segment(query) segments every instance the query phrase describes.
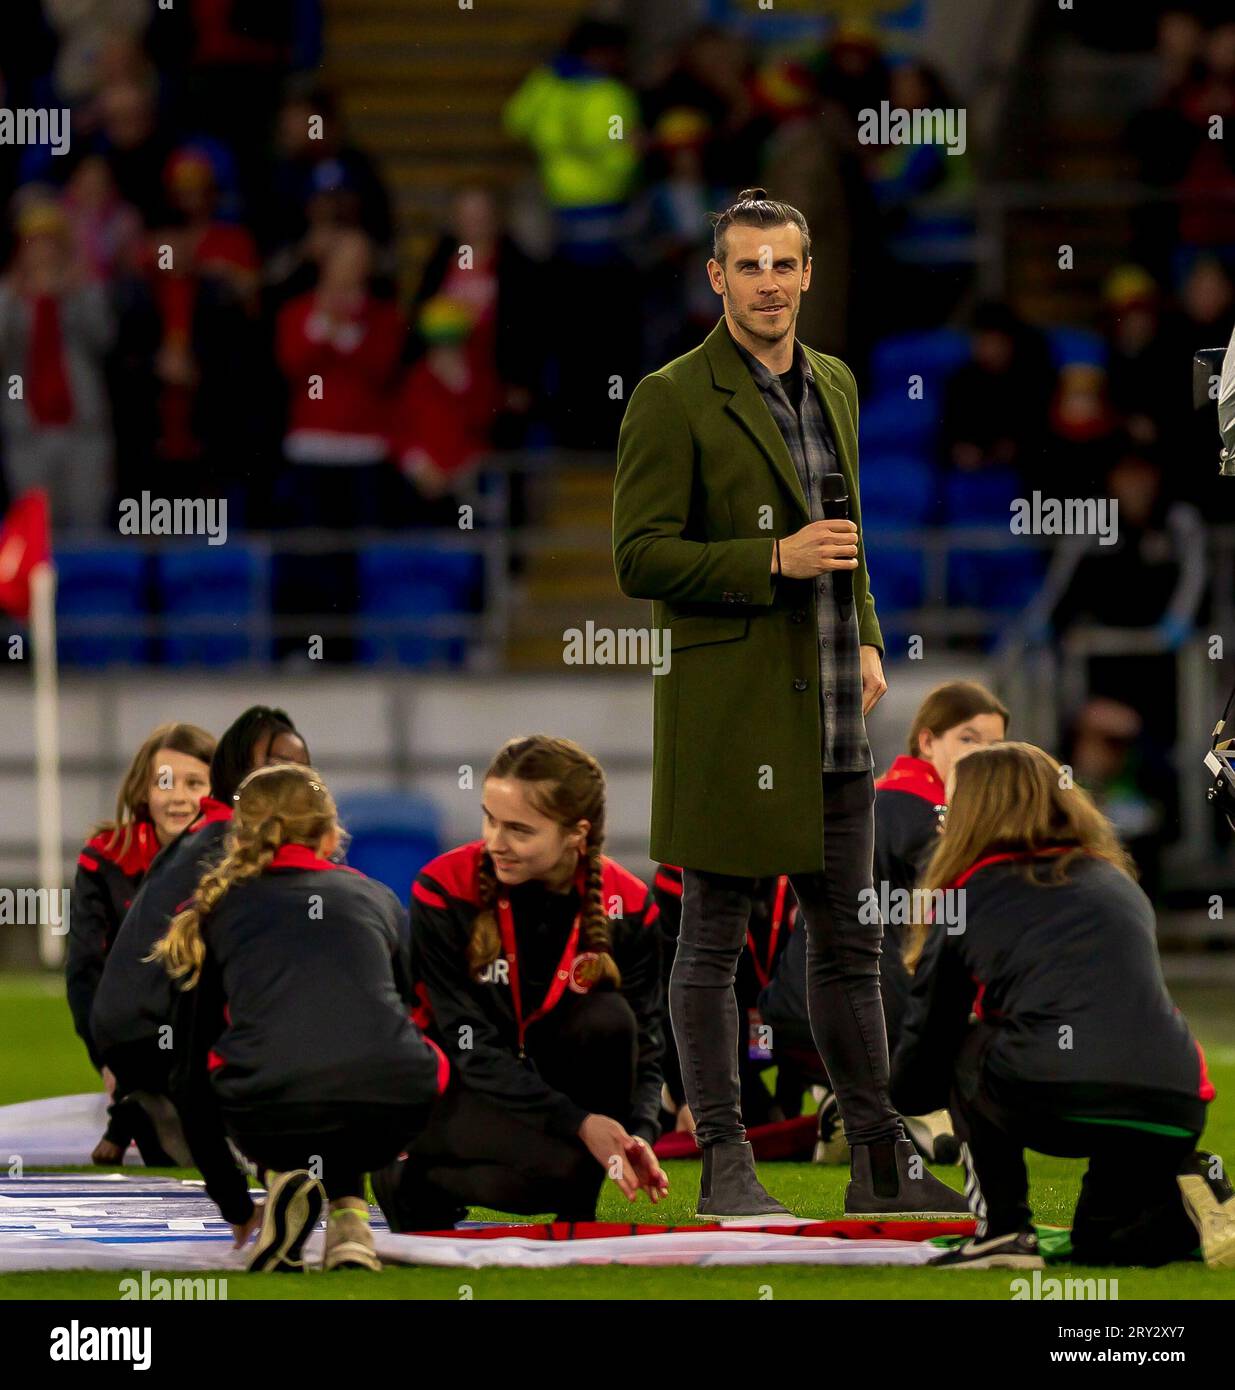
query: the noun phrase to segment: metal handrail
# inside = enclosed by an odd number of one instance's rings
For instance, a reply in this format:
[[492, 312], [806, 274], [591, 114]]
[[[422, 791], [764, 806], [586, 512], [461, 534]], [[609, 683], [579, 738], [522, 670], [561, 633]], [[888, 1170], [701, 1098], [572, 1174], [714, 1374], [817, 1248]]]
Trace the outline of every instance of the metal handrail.
[[[512, 630], [509, 561], [572, 548], [596, 548], [599, 573], [609, 572], [610, 531], [604, 527], [553, 528], [532, 526], [511, 531], [500, 528], [464, 534], [450, 528], [398, 533], [371, 531], [344, 534], [307, 530], [248, 534], [236, 542], [256, 555], [250, 604], [242, 622], [225, 615], [63, 615], [59, 624], [62, 637], [140, 640], [204, 637], [247, 639], [256, 665], [267, 664], [272, 641], [313, 634], [325, 637], [464, 639], [474, 649], [471, 658], [490, 665], [499, 658]], [[272, 613], [269, 597], [270, 575], [275, 556], [327, 554], [359, 548], [366, 544], [475, 553], [483, 557], [481, 610], [437, 615], [292, 615]], [[878, 602], [878, 550], [893, 547], [913, 550], [923, 565], [923, 604], [912, 609], [880, 605], [880, 617], [888, 627], [909, 627], [924, 634], [989, 637], [1008, 629], [1007, 612], [948, 606], [947, 559], [957, 552], [1007, 551], [1011, 540], [1006, 526], [975, 525], [950, 527], [898, 526], [878, 528], [876, 554], [871, 558], [872, 584]], [[1209, 529], [1211, 572], [1218, 577], [1235, 573], [1235, 524]], [[1235, 628], [1235, 598], [1230, 585], [1214, 584], [1213, 629]], [[165, 554], [170, 546], [193, 544], [173, 538], [144, 538], [124, 543], [150, 554]], [[1017, 536], [1016, 547], [1049, 552], [1056, 537]], [[117, 545], [96, 535], [82, 538], [87, 548]], [[633, 602], [622, 597], [614, 580], [613, 603]]]

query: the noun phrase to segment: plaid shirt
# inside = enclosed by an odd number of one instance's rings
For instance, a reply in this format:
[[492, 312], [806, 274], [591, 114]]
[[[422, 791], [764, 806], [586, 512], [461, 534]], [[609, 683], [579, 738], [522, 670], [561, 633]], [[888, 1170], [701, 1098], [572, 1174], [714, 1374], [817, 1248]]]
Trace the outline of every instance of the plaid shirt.
[[[855, 605], [851, 604], [848, 620], [842, 621], [832, 594], [832, 572], [826, 571], [814, 578], [818, 627], [823, 771], [848, 772], [874, 769], [863, 716], [859, 629]], [[751, 373], [790, 453], [809, 507], [812, 522], [824, 519], [821, 481], [823, 474], [841, 471], [833, 435], [808, 360], [800, 344], [795, 342], [795, 361], [801, 372], [801, 401], [795, 411], [778, 376], [734, 340], [734, 344]]]

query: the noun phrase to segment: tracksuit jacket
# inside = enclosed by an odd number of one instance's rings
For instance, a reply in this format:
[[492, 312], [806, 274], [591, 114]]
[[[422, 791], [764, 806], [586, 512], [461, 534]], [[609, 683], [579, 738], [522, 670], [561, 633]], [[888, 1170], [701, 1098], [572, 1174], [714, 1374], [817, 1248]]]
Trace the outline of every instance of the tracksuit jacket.
[[885, 880], [891, 889], [912, 890], [938, 842], [939, 814], [945, 804], [945, 787], [933, 765], [927, 760], [900, 754], [893, 762], [885, 775], [876, 781], [875, 818], [874, 883], [876, 891]]
[[[485, 850], [479, 839], [448, 851], [426, 864], [413, 884], [411, 910], [412, 975], [423, 1012], [418, 1016], [444, 1048], [461, 1083], [562, 1139], [574, 1137], [588, 1112], [544, 1081], [529, 1057], [521, 1058], [507, 959], [498, 959], [480, 982], [471, 976], [466, 949], [479, 908], [478, 872]], [[638, 1052], [634, 1095], [628, 1130], [654, 1140], [659, 1128], [663, 1035], [659, 932], [655, 928], [658, 909], [644, 882], [608, 857], [602, 857], [602, 897], [610, 917], [612, 956], [622, 975], [621, 993], [633, 1011], [638, 1026]], [[538, 880], [505, 889], [515, 925], [520, 993], [525, 1019], [542, 1003], [565, 951], [574, 917], [582, 904], [586, 866], [581, 863], [570, 893], [557, 895]], [[572, 991], [567, 989], [558, 1007], [570, 1007]]]
[[232, 888], [202, 924], [207, 954], [198, 984], [177, 994], [173, 1030], [175, 1042], [171, 1089], [190, 1147], [210, 1194], [228, 1220], [242, 1220], [248, 1209], [247, 1187], [226, 1146], [224, 1116], [243, 1133], [295, 1133], [303, 1130], [305, 1107], [408, 1106], [431, 1102], [445, 1087], [450, 1070], [442, 1051], [423, 1036], [410, 1017], [404, 909], [390, 889], [350, 868], [319, 858], [308, 846], [284, 845], [265, 872]]
[[144, 820], [133, 825], [128, 850], [120, 854], [120, 836], [106, 831], [92, 838], [80, 852], [70, 904], [69, 931], [65, 972], [67, 996], [77, 1033], [81, 1037], [97, 1070], [104, 1066], [90, 1028], [91, 1009], [107, 959], [135, 893], [161, 849], [153, 824]]
[[[166, 931], [170, 919], [193, 895], [204, 872], [223, 858], [224, 841], [231, 817], [231, 807], [210, 797], [202, 798], [200, 816], [156, 857], [120, 926], [96, 992], [91, 1022], [95, 1044], [105, 1061], [113, 1049], [144, 1045], [151, 1058], [161, 1039], [159, 1029], [171, 1022], [176, 988], [161, 964], [144, 960]], [[141, 1087], [159, 1089], [157, 1077], [142, 1077]]]
[[[1199, 1046], [1167, 993], [1157, 950], [1153, 908], [1141, 888], [1111, 864], [1092, 856], [1081, 856], [1068, 866], [1066, 883], [1048, 884], [1058, 847], [1034, 854], [992, 854], [967, 869], [951, 886], [965, 891], [964, 931], [951, 934], [941, 925], [933, 929], [914, 976], [907, 1019], [893, 1062], [891, 1097], [901, 1113], [920, 1114], [947, 1105], [958, 1053], [965, 1041], [980, 1043], [980, 1070], [993, 1090], [1026, 1087], [1050, 1099], [1064, 1117], [1163, 1124], [1200, 1133], [1213, 1092]], [[984, 1037], [970, 1037], [971, 1011]], [[1022, 877], [1027, 868], [1037, 881]]]

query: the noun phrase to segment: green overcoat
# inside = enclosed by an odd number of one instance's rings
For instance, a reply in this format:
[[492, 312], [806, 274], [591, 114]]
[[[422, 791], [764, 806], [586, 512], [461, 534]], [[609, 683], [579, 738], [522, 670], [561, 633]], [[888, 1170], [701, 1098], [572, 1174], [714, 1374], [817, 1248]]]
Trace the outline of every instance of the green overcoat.
[[[772, 578], [773, 539], [792, 535], [812, 520], [788, 449], [722, 318], [702, 345], [641, 380], [631, 396], [620, 431], [613, 514], [614, 564], [623, 594], [653, 600], [653, 625], [670, 633], [669, 671], [654, 677], [654, 749], [650, 857], [659, 862], [750, 877], [823, 869], [822, 776], [818, 638], [813, 581]], [[883, 648], [862, 545], [857, 460], [857, 392], [853, 374], [839, 359], [805, 349], [832, 429], [859, 533], [858, 568], [851, 573], [861, 644]]]

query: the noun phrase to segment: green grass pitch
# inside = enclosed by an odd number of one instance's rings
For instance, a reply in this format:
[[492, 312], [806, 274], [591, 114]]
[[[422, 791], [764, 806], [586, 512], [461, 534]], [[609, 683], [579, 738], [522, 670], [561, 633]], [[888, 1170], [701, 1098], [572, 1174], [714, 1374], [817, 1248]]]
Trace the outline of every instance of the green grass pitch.
[[[229, 1299], [746, 1299], [1010, 1299], [1009, 1271], [935, 1271], [922, 1269], [764, 1266], [741, 1268], [638, 1269], [614, 1267], [578, 1267], [560, 1271], [468, 1271], [390, 1267], [378, 1275], [350, 1272], [289, 1278], [227, 1274]], [[0, 976], [0, 1104], [95, 1089], [99, 1082], [73, 1032], [60, 981], [52, 976]], [[1195, 988], [1174, 993], [1206, 1048], [1218, 1099], [1213, 1103], [1204, 1144], [1235, 1162], [1235, 1015], [1228, 991]], [[1068, 1276], [1118, 1277], [1120, 1299], [1235, 1299], [1235, 1272], [1211, 1271], [1197, 1263], [1159, 1269], [1088, 1270], [1070, 1265]], [[840, 1217], [846, 1173], [840, 1168], [769, 1162], [760, 1174], [773, 1194], [800, 1215]], [[58, 1272], [0, 1275], [0, 1299], [118, 1299], [120, 1280], [137, 1272]], [[598, 1215], [601, 1220], [644, 1219], [686, 1224], [691, 1218], [698, 1175], [698, 1163], [668, 1163], [671, 1197], [655, 1210], [642, 1201], [632, 1209], [608, 1183]], [[1032, 1155], [1032, 1200], [1036, 1219], [1045, 1224], [1068, 1225], [1083, 1164]], [[949, 1185], [961, 1186], [959, 1168], [934, 1169]]]

